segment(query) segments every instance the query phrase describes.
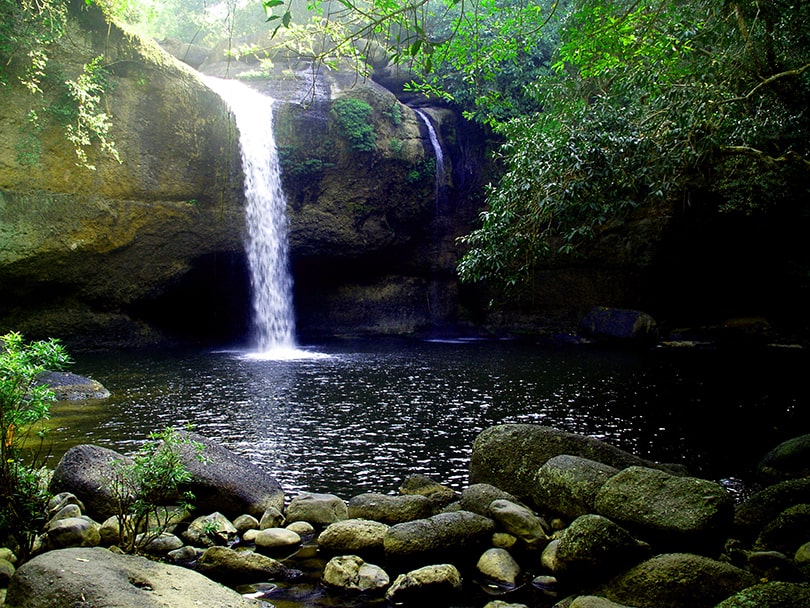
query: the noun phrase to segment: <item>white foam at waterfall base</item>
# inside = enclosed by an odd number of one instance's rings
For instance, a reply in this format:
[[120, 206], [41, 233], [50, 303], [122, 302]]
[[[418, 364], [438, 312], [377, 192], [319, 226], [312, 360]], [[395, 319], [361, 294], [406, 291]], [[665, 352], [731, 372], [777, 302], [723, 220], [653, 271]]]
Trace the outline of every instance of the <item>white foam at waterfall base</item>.
[[233, 113], [240, 136], [239, 143], [245, 181], [246, 223], [247, 232], [246, 245], [252, 292], [254, 338], [257, 358], [272, 360], [286, 360], [303, 358], [310, 353], [298, 350], [295, 339], [295, 325], [292, 298], [293, 283], [289, 266], [286, 200], [281, 183], [281, 172], [273, 129], [273, 99], [237, 81], [206, 77], [205, 82], [222, 97]]

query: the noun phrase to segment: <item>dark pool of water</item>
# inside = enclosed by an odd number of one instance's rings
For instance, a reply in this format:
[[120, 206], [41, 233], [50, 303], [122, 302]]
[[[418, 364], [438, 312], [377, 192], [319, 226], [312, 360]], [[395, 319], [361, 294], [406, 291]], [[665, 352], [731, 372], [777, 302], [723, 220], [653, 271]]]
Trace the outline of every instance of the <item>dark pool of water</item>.
[[215, 438], [273, 474], [289, 494], [301, 490], [335, 493], [346, 498], [365, 491], [393, 492], [409, 474], [422, 473], [460, 489], [467, 483], [469, 458], [474, 437], [487, 426], [510, 422], [535, 423], [601, 438], [642, 457], [687, 464], [694, 473], [711, 479], [747, 479], [758, 458], [780, 441], [810, 431], [808, 427], [806, 374], [808, 355], [801, 351], [623, 351], [576, 347], [548, 348], [512, 342], [434, 342], [395, 340], [344, 340], [305, 347], [329, 357], [286, 361], [252, 360], [235, 351], [79, 354], [71, 371], [96, 378], [111, 390], [114, 396], [107, 401], [56, 405], [53, 418], [54, 462], [72, 444], [93, 443], [126, 452], [133, 450], [153, 430], [192, 423], [200, 434]]

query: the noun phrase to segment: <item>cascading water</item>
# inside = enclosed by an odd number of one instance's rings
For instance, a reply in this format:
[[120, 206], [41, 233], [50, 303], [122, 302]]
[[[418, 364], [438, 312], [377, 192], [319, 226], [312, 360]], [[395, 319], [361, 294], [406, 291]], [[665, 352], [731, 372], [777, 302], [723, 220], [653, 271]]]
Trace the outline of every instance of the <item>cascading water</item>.
[[445, 183], [445, 171], [443, 151], [436, 131], [432, 123], [426, 113], [420, 109], [414, 108], [413, 110], [426, 126], [435, 157], [435, 200], [438, 205]]
[[273, 99], [238, 81], [206, 78], [207, 84], [221, 96], [233, 113], [240, 135], [239, 140], [245, 183], [247, 237], [246, 248], [252, 286], [255, 340], [257, 355], [272, 358], [285, 358], [292, 352], [296, 352], [294, 311], [292, 301], [293, 282], [289, 269], [286, 200], [281, 184], [281, 173], [273, 129]]

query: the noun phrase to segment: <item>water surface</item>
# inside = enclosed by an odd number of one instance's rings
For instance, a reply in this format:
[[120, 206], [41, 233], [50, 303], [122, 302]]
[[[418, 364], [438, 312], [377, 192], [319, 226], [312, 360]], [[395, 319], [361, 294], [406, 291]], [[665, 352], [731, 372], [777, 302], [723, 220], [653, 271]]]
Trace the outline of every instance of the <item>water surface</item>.
[[72, 444], [93, 443], [129, 453], [152, 431], [168, 426], [194, 425], [198, 433], [218, 440], [273, 474], [289, 493], [300, 491], [332, 492], [347, 498], [365, 491], [394, 492], [408, 475], [420, 472], [459, 489], [467, 484], [471, 446], [477, 434], [490, 425], [511, 422], [542, 424], [603, 439], [643, 457], [686, 464], [694, 473], [713, 479], [746, 479], [759, 457], [781, 440], [808, 432], [807, 390], [802, 380], [808, 359], [804, 352], [698, 352], [624, 351], [584, 348], [546, 348], [511, 342], [433, 342], [398, 340], [343, 340], [306, 347], [325, 356], [275, 361], [249, 357], [239, 351], [81, 354], [71, 371], [96, 378], [112, 391], [113, 398], [99, 402], [60, 404], [54, 408], [54, 461]]

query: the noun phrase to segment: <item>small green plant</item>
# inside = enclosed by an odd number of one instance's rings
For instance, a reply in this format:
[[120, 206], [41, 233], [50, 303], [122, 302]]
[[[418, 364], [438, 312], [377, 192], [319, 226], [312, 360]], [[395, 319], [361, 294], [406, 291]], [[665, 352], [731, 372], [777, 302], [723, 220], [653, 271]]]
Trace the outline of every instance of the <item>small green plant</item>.
[[401, 154], [404, 147], [404, 143], [401, 139], [395, 138], [391, 138], [389, 141], [389, 145], [392, 152], [396, 155]]
[[354, 98], [343, 98], [335, 101], [332, 106], [332, 112], [336, 118], [338, 126], [342, 134], [349, 142], [352, 150], [360, 152], [372, 152], [376, 146], [376, 135], [373, 125], [368, 122], [373, 111], [372, 107], [365, 101]]
[[182, 486], [191, 480], [191, 474], [183, 463], [182, 451], [186, 445], [191, 446], [200, 462], [205, 460], [202, 455], [203, 445], [193, 441], [173, 427], [168, 427], [161, 431], [153, 433], [129, 461], [115, 461], [108, 485], [116, 502], [119, 527], [119, 548], [128, 553], [133, 553], [143, 548], [163, 533], [175, 522], [172, 507], [178, 507], [185, 512], [193, 509], [194, 494], [182, 490]]
[[397, 127], [402, 124], [402, 115], [401, 106], [399, 102], [395, 102], [387, 109], [382, 113], [389, 118], [394, 126]]
[[38, 430], [38, 424], [49, 417], [49, 404], [55, 400], [54, 392], [37, 381], [38, 375], [47, 370], [60, 369], [70, 363], [70, 357], [57, 339], [26, 343], [20, 333], [10, 332], [0, 337], [0, 492], [3, 498], [0, 508], [0, 545], [7, 543], [14, 547], [21, 561], [25, 561], [30, 554], [34, 539], [45, 520], [48, 495], [41, 477], [41, 449], [24, 461], [21, 447], [33, 434], [44, 440], [44, 431]]

